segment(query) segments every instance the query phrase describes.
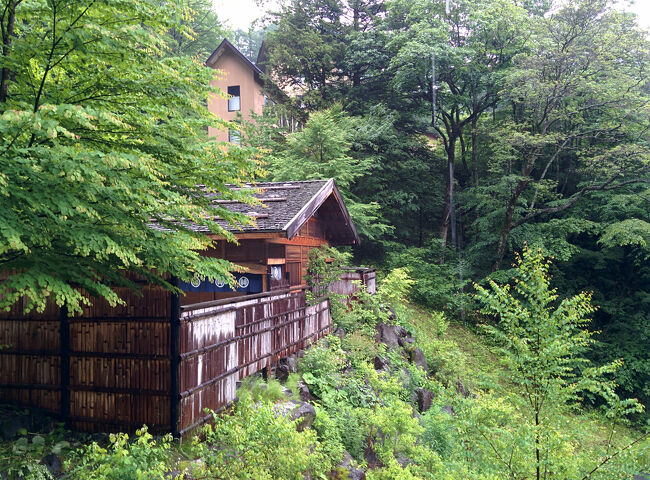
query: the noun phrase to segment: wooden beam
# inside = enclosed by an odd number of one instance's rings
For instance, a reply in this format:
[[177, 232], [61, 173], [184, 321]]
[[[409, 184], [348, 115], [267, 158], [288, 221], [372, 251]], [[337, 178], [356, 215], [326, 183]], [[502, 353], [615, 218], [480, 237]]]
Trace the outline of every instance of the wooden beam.
[[246, 269], [246, 273], [261, 274], [265, 275], [267, 273], [267, 269], [265, 264], [259, 264], [248, 262], [233, 262], [235, 265], [243, 267]]
[[302, 246], [308, 246], [317, 247], [328, 243], [325, 239], [314, 238], [312, 237], [295, 237], [292, 239], [272, 239], [268, 240], [268, 243], [277, 244], [291, 245]]
[[[179, 437], [180, 398], [179, 400], [180, 382], [180, 319], [181, 303], [179, 294], [173, 292], [170, 296], [170, 374], [170, 429], [173, 436]], [[180, 282], [175, 276], [171, 281], [172, 285], [178, 287]]]
[[[240, 232], [242, 233], [233, 232], [233, 234], [237, 240], [258, 239], [265, 239], [286, 238], [286, 234], [283, 232]], [[208, 236], [213, 240], [225, 240], [225, 237], [218, 235], [212, 234]]]

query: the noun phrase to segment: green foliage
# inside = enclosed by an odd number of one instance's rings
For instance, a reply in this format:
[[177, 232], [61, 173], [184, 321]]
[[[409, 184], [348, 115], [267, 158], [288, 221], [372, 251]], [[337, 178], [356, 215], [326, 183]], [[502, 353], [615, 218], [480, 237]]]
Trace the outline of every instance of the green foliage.
[[303, 379], [308, 386], [313, 394], [320, 398], [326, 398], [339, 395], [340, 393], [336, 388], [340, 379], [340, 372], [345, 365], [345, 353], [340, 347], [340, 338], [333, 336], [326, 337], [326, 342], [322, 341], [308, 350], [300, 360], [298, 367]]
[[186, 9], [179, 11], [174, 17], [175, 23], [173, 28], [167, 33], [171, 37], [169, 41], [170, 56], [188, 56], [195, 57], [202, 61], [207, 60], [208, 56], [212, 53], [225, 37], [230, 37], [231, 33], [219, 19], [210, 0], [185, 0]]
[[[510, 395], [499, 400], [499, 409], [494, 408], [494, 402], [484, 404], [491, 419], [488, 424], [485, 417], [479, 417], [481, 434], [497, 458], [510, 447], [516, 462], [501, 462], [504, 473], [512, 476], [531, 475], [536, 479], [547, 478], [550, 472], [556, 472], [560, 478], [574, 478], [588, 465], [567, 457], [574, 433], [560, 421], [560, 414], [577, 405], [585, 391], [602, 396], [607, 402], [609, 415], [619, 419], [630, 413], [641, 411], [643, 407], [635, 400], [620, 400], [614, 391], [615, 384], [605, 378], [620, 365], [620, 361], [598, 367], [590, 366], [584, 355], [592, 340], [592, 333], [586, 330], [587, 318], [594, 310], [590, 303], [590, 294], [583, 293], [559, 302], [557, 292], [549, 287], [548, 264], [540, 253], [526, 248], [517, 262], [518, 267], [514, 277], [514, 286], [497, 284], [491, 280], [489, 289], [476, 285], [478, 299], [484, 304], [484, 313], [498, 317], [499, 325], [486, 325], [485, 330], [497, 343], [510, 371], [513, 382], [521, 390], [521, 395]], [[613, 479], [624, 466], [596, 460], [592, 466], [601, 475], [611, 475]], [[519, 428], [513, 429], [510, 425], [501, 427], [498, 414], [499, 410], [501, 417], [515, 417], [520, 419]], [[619, 447], [624, 452], [628, 447]]]
[[246, 182], [257, 169], [248, 150], [235, 148], [226, 150], [206, 137], [206, 127], [223, 124], [207, 110], [211, 72], [199, 60], [184, 56], [170, 56], [169, 31], [177, 27], [181, 18], [192, 17], [194, 11], [186, 2], [114, 1], [3, 2], [11, 12], [1, 18], [4, 28], [14, 28], [12, 43], [2, 52], [3, 88], [0, 103], [0, 269], [13, 272], [0, 286], [0, 306], [6, 308], [25, 295], [27, 308], [42, 309], [50, 296], [76, 313], [86, 301], [80, 289], [115, 304], [121, 301], [111, 286], [135, 287], [133, 273], [169, 288], [167, 273], [188, 281], [196, 275], [212, 278], [228, 277], [228, 263], [199, 254], [212, 243], [206, 236], [188, 228], [188, 219], [214, 233], [233, 237], [211, 219], [219, 217], [229, 221], [246, 220], [213, 203], [204, 193], [224, 192], [225, 197], [245, 199], [243, 193], [229, 192], [224, 183]]
[[[71, 444], [66, 438], [66, 432], [60, 424], [50, 431], [29, 432], [25, 429], [20, 429], [18, 438], [9, 442], [0, 443], [0, 472], [4, 472], [9, 480], [19, 479], [36, 480], [43, 480], [52, 478], [45, 465], [41, 463], [41, 459], [50, 454], [62, 456], [70, 452]], [[9, 409], [10, 415], [22, 416], [28, 415], [30, 411], [20, 411]]]
[[302, 432], [296, 431], [296, 421], [291, 421], [275, 411], [272, 404], [262, 402], [254, 405], [248, 398], [239, 402], [229, 415], [222, 416], [214, 415], [214, 425], [203, 427], [204, 441], [195, 440], [193, 444], [193, 453], [203, 461], [191, 471], [193, 478], [232, 479], [301, 480], [308, 471], [314, 478], [324, 477], [332, 466], [332, 460], [318, 442], [315, 432], [309, 429]]
[[256, 376], [250, 376], [243, 379], [240, 387], [237, 391], [236, 395], [240, 400], [245, 399], [255, 402], [264, 402], [275, 403], [281, 400], [286, 400], [282, 385], [281, 385], [279, 381], [272, 379], [265, 381]]
[[310, 289], [310, 293], [317, 300], [329, 294], [329, 287], [335, 282], [339, 280], [344, 271], [344, 267], [349, 264], [350, 254], [342, 252], [332, 247], [326, 246], [320, 246], [322, 247], [309, 249], [309, 261], [305, 280]]
[[66, 465], [68, 472], [68, 478], [75, 479], [109, 480], [136, 479], [166, 479], [172, 469], [172, 459], [169, 454], [172, 446], [172, 435], [166, 435], [159, 440], [155, 440], [148, 432], [146, 426], [136, 431], [136, 436], [134, 442], [129, 442], [129, 436], [123, 433], [110, 435], [110, 445], [106, 448], [100, 446], [95, 442], [73, 453]]
[[443, 459], [450, 456], [454, 447], [453, 430], [451, 419], [449, 415], [434, 407], [423, 414], [420, 421], [423, 428], [421, 437], [422, 443], [435, 452]]
[[387, 233], [391, 229], [382, 222], [379, 205], [375, 202], [362, 202], [350, 192], [352, 185], [361, 178], [369, 174], [373, 167], [372, 158], [351, 156], [350, 152], [355, 134], [355, 122], [342, 109], [340, 105], [335, 105], [325, 110], [312, 113], [302, 130], [288, 135], [284, 144], [273, 143], [274, 148], [268, 158], [268, 170], [273, 181], [294, 180], [306, 180], [334, 178], [346, 201], [346, 206], [360, 233], [370, 238]]
[[[389, 256], [388, 263], [392, 268], [400, 267], [407, 268], [410, 275], [414, 280], [411, 296], [417, 302], [433, 308], [449, 310], [455, 313], [466, 310], [470, 310], [473, 306], [471, 297], [465, 290], [471, 281], [468, 276], [464, 262], [454, 260], [455, 254], [441, 246], [439, 241], [433, 241], [424, 247], [414, 247], [406, 248], [392, 243], [392, 251]], [[453, 258], [442, 264], [438, 261], [443, 255]]]

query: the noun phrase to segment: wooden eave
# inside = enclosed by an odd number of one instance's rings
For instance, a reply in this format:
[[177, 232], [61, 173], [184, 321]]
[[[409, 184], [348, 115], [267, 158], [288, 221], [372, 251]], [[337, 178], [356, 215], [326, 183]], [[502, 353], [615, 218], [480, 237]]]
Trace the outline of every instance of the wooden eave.
[[331, 195], [337, 203], [343, 218], [344, 226], [350, 230], [352, 241], [348, 244], [356, 245], [360, 245], [360, 239], [358, 233], [346, 207], [341, 194], [336, 185], [333, 178], [330, 178], [317, 193], [313, 196], [311, 200], [305, 204], [297, 214], [281, 229], [286, 232], [286, 237], [290, 240], [297, 234], [300, 229], [316, 212]]

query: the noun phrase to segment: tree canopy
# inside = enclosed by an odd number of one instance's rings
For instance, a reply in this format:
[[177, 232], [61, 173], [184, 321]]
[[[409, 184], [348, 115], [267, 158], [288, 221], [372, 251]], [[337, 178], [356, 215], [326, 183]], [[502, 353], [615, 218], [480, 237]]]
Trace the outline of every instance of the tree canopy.
[[228, 197], [242, 196], [225, 185], [248, 180], [257, 167], [248, 150], [241, 148], [228, 149], [206, 138], [207, 126], [221, 124], [207, 109], [210, 73], [198, 59], [178, 51], [178, 43], [171, 41], [170, 31], [181, 31], [190, 38], [194, 2], [64, 1], [5, 0], [0, 6], [3, 43], [0, 101], [0, 266], [11, 275], [0, 283], [0, 305], [6, 307], [25, 295], [28, 308], [42, 308], [50, 296], [74, 312], [86, 301], [82, 293], [105, 297], [112, 303], [120, 301], [111, 287], [122, 285], [135, 287], [134, 275], [170, 287], [170, 275], [185, 279], [195, 276], [227, 277], [227, 263], [199, 255], [210, 243], [209, 238], [190, 229], [190, 223], [207, 226], [212, 232], [229, 237], [212, 219], [245, 220], [212, 203], [208, 194], [219, 192]]

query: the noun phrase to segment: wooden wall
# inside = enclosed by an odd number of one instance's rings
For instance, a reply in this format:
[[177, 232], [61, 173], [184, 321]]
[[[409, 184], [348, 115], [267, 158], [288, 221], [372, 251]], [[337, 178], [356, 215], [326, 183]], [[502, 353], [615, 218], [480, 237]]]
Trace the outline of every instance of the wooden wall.
[[249, 296], [235, 302], [229, 301], [214, 302], [211, 306], [193, 306], [181, 307], [180, 362], [180, 399], [178, 429], [181, 434], [188, 432], [210, 418], [204, 412], [205, 407], [216, 411], [235, 399], [236, 382], [305, 347], [329, 331], [331, 324], [329, 299], [308, 307], [303, 289], [291, 292], [287, 290]]
[[104, 300], [94, 300], [92, 306], [84, 308], [83, 316], [69, 317], [51, 302], [42, 314], [32, 313], [24, 315], [21, 303], [16, 305], [11, 311], [0, 316], [0, 344], [8, 346], [0, 351], [0, 401], [4, 401], [42, 408], [69, 419], [73, 428], [88, 431], [106, 431], [129, 430], [146, 424], [167, 432], [171, 424], [170, 409], [170, 302], [171, 294], [158, 287], [145, 286], [141, 291], [142, 296], [125, 289], [118, 289], [118, 293], [128, 304], [111, 308]]
[[61, 352], [60, 309], [54, 304], [48, 304], [44, 312], [24, 314], [24, 301], [15, 303], [10, 312], [0, 312], [0, 401], [41, 408], [57, 414], [61, 409]]

